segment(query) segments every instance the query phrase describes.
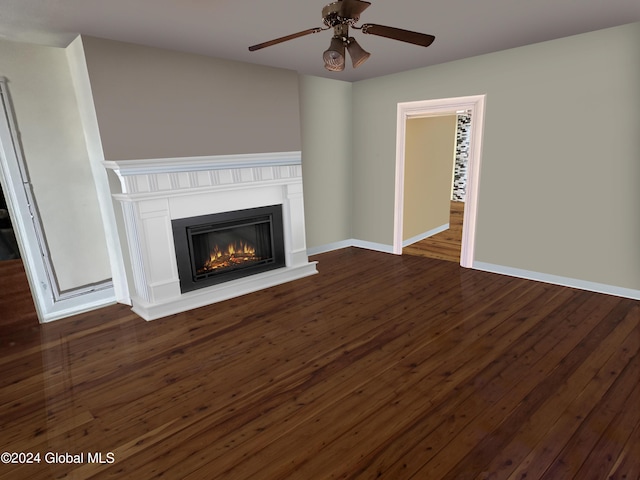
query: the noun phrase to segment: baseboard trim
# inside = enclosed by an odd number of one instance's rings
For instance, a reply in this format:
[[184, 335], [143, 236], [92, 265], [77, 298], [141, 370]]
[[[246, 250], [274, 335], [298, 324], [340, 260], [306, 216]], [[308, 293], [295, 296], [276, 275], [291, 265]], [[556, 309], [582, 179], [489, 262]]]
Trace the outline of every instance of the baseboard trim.
[[640, 290], [632, 289], [594, 282], [531, 271], [488, 263], [482, 262], [474, 262], [472, 268], [479, 270], [542, 282], [584, 290], [637, 300], [640, 300]]
[[41, 312], [41, 323], [46, 323], [102, 308], [117, 303], [113, 287], [105, 289], [94, 291], [56, 302], [49, 306], [46, 312]]
[[315, 255], [345, 248], [354, 247], [362, 248], [370, 250], [377, 251], [384, 253], [393, 253], [393, 246], [384, 244], [354, 239], [348, 239], [340, 241], [309, 248], [307, 250], [307, 256]]
[[342, 249], [347, 248], [353, 246], [352, 240], [341, 240], [343, 241], [334, 242], [327, 244], [322, 245], [315, 247], [311, 247], [307, 248], [307, 254], [308, 256], [320, 254]]
[[440, 226], [418, 235], [403, 241], [402, 244], [403, 248], [425, 239], [442, 232], [448, 230], [451, 224], [447, 223]]
[[[632, 289], [571, 278], [499, 265], [483, 262], [475, 261], [471, 268], [478, 270], [557, 285], [637, 300], [640, 300], [640, 290]], [[385, 253], [393, 253], [393, 246], [354, 239], [350, 239], [341, 241], [307, 249], [308, 256], [319, 254], [350, 247], [358, 247]]]

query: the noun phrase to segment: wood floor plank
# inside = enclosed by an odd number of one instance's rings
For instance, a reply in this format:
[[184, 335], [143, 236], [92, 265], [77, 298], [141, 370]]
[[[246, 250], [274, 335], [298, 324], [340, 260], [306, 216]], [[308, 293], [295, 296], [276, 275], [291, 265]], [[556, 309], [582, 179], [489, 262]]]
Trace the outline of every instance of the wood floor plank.
[[[340, 353], [339, 361], [336, 365], [344, 364], [347, 359], [344, 354], [348, 351], [351, 358], [352, 356], [351, 354], [356, 353], [350, 348], [345, 351], [344, 348], [341, 348], [339, 353]], [[399, 311], [398, 318], [402, 318], [406, 320], [410, 320], [412, 318], [409, 311], [404, 307], [400, 313]], [[321, 372], [316, 371], [314, 374], [314, 383], [321, 380], [325, 377], [327, 372], [325, 370], [322, 376], [317, 374]], [[237, 438], [225, 438], [223, 441], [224, 444], [237, 444], [238, 440]], [[291, 417], [291, 413], [289, 413], [289, 417], [286, 420], [290, 426], [295, 423]], [[422, 301], [425, 301], [430, 298], [437, 294], [434, 291], [432, 296], [430, 293], [429, 297], [423, 298], [422, 297]], [[325, 381], [321, 386], [321, 390], [326, 390], [328, 387]], [[230, 460], [231, 456], [227, 453], [225, 455], [227, 461], [231, 461], [233, 464], [233, 460]], [[442, 301], [442, 298], [446, 298], [446, 295], [439, 295], [438, 301]], [[416, 300], [416, 307], [419, 308], [421, 304]], [[390, 322], [391, 318], [387, 317], [385, 324]], [[347, 365], [347, 367], [352, 364], [353, 360], [352, 358]], [[398, 335], [403, 332], [397, 331], [394, 335]], [[382, 364], [376, 368], [383, 368], [384, 364]], [[302, 401], [298, 401], [304, 405], [306, 405], [306, 402]], [[425, 322], [424, 326], [428, 326], [431, 325]], [[255, 428], [264, 428], [264, 426], [258, 426]], [[488, 295], [491, 291], [489, 290], [485, 293]], [[315, 369], [321, 366], [316, 364]], [[413, 328], [410, 324], [407, 328]], [[368, 350], [364, 350], [364, 353], [368, 353]], [[242, 435], [241, 433], [236, 435], [236, 437]], [[254, 408], [251, 408], [250, 411], [254, 411]], [[437, 305], [437, 303], [433, 303], [432, 305]], [[362, 367], [360, 365], [359, 369], [360, 371]], [[212, 438], [207, 441], [211, 442]], [[455, 294], [455, 292], [451, 292], [451, 294]], [[379, 337], [376, 341], [380, 341]], [[309, 384], [306, 388], [310, 388]], [[249, 426], [248, 428], [250, 429], [253, 427]], [[224, 453], [224, 449], [222, 449], [222, 453]], [[308, 413], [304, 414], [308, 416]], [[392, 336], [388, 338], [393, 338]], [[415, 290], [412, 292], [415, 293]], [[406, 343], [406, 340], [403, 341]], [[365, 347], [370, 348], [371, 347]], [[264, 466], [261, 467], [264, 468]]]
[[414, 255], [459, 263], [461, 250], [463, 228], [464, 206], [464, 202], [454, 201], [450, 201], [450, 208], [449, 229], [407, 246], [403, 248], [403, 255]]
[[[496, 383], [491, 379], [503, 375], [506, 368], [513, 363], [513, 358], [519, 355], [509, 351], [507, 342], [507, 351], [502, 354], [501, 349], [497, 348], [497, 357], [490, 357], [491, 361], [480, 371], [479, 375], [472, 376], [473, 382], [468, 384], [462, 384], [457, 387], [455, 395], [448, 399], [441, 407], [415, 426], [422, 433], [408, 437], [420, 439], [403, 457], [413, 458], [411, 462], [396, 462], [385, 470], [379, 469], [387, 476], [401, 475], [406, 476], [415, 475], [424, 464], [432, 462], [439, 464], [444, 461], [441, 451], [447, 445], [446, 452], [451, 452], [457, 455], [461, 453], [455, 448], [449, 448], [449, 443], [456, 438], [468, 423], [479, 414], [500, 395], [500, 391], [484, 389], [488, 393], [481, 398], [474, 397], [472, 393], [477, 386], [479, 377], [483, 385], [495, 387]], [[451, 454], [447, 454], [447, 461], [451, 461]], [[457, 414], [460, 410], [464, 415]], [[530, 338], [531, 334], [525, 334]]]
[[[614, 461], [622, 456], [624, 446], [631, 438], [634, 428], [640, 421], [640, 409], [624, 409], [620, 408], [614, 414], [613, 419], [603, 434], [598, 436], [597, 441], [593, 449], [586, 458], [580, 469], [574, 477], [578, 478], [607, 478], [615, 468]], [[638, 383], [628, 397], [624, 399], [624, 403], [631, 405], [640, 405], [640, 383]], [[623, 391], [617, 390], [614, 395], [622, 395]], [[628, 370], [633, 372], [633, 366]], [[624, 386], [622, 381], [619, 386]]]
[[[422, 398], [429, 394], [429, 400], [434, 408], [441, 404], [446, 405], [452, 393], [465, 378], [473, 377], [473, 373], [481, 369], [483, 365], [474, 361], [471, 352], [479, 348], [478, 343], [487, 339], [499, 336], [500, 329], [513, 333], [514, 329], [505, 320], [503, 315], [497, 315], [491, 307], [486, 315], [479, 315], [474, 329], [469, 320], [442, 335], [437, 342], [445, 348], [434, 351], [429, 346], [409, 352], [392, 372], [391, 379], [402, 388], [396, 387], [386, 406], [375, 413], [374, 417], [351, 429], [362, 437], [362, 442], [367, 442], [376, 436], [368, 436], [369, 431], [388, 432], [389, 436], [383, 438], [392, 438], [403, 429], [410, 429], [425, 412], [424, 406], [418, 409], [403, 404], [407, 402], [419, 405]], [[398, 407], [402, 410], [402, 417], [395, 420], [384, 417]], [[323, 458], [321, 454], [313, 458], [312, 463], [323, 464]], [[394, 441], [394, 449], [390, 451], [391, 457], [396, 459], [397, 447]], [[514, 295], [507, 295], [503, 300], [519, 301]], [[520, 301], [526, 302], [531, 300], [531, 295], [525, 294]], [[356, 470], [357, 475], [369, 476], [366, 470]], [[373, 443], [371, 447], [372, 452], [380, 449], [380, 445]], [[372, 458], [363, 458], [359, 464], [365, 465]], [[380, 466], [368, 465], [377, 471], [384, 471]], [[331, 457], [331, 451], [327, 451], [326, 456]], [[521, 328], [521, 322], [514, 322]], [[464, 338], [459, 332], [464, 330]], [[448, 379], [444, 384], [442, 378]], [[327, 461], [324, 465], [332, 465]], [[392, 380], [386, 379], [386, 383]]]
[[[541, 478], [546, 480], [548, 479], [573, 477], [582, 479], [584, 474], [583, 466], [585, 462], [593, 452], [593, 449], [621, 408], [630, 397], [635, 378], [635, 372], [640, 364], [636, 353], [635, 358], [616, 380], [610, 389], [599, 399], [595, 408], [588, 412], [576, 412], [578, 416], [584, 418], [584, 420], [550, 467]], [[599, 454], [595, 453], [593, 457], [594, 461], [599, 460]], [[588, 475], [593, 475], [593, 470]]]
[[638, 460], [640, 457], [640, 426], [637, 423], [630, 437], [619, 455], [614, 461], [612, 468], [605, 478], [612, 480], [625, 480], [629, 479], [640, 478], [640, 463]]
[[[517, 467], [522, 471], [511, 476], [517, 479], [531, 462], [542, 466], [542, 459], [532, 457], [531, 450], [538, 445], [544, 445], [544, 451], [547, 455], [554, 446], [560, 446], [565, 442], [546, 437], [562, 421], [569, 422], [561, 430], [566, 434], [572, 431], [571, 423], [578, 425], [581, 421], [568, 411], [573, 402], [582, 403], [585, 407], [592, 404], [593, 399], [603, 395], [615, 378], [609, 374], [612, 370], [624, 368], [637, 345], [637, 326], [634, 322], [633, 315], [627, 315], [627, 325], [616, 328], [615, 335], [611, 335], [598, 347], [598, 351], [585, 362], [551, 395], [547, 399], [544, 404], [523, 423], [509, 445], [502, 449], [489, 465], [479, 471], [476, 479], [508, 478]], [[621, 342], [622, 349], [616, 350], [617, 342]], [[624, 343], [629, 341], [630, 345]]]
[[[528, 456], [508, 478], [510, 479], [534, 477], [541, 478], [574, 433], [580, 426], [589, 410], [594, 408], [603, 393], [602, 382], [590, 382], [556, 420], [551, 429], [542, 441], [533, 448]], [[637, 309], [632, 309], [628, 316], [637, 323]], [[607, 376], [610, 365], [605, 364], [602, 375]], [[632, 339], [638, 335], [637, 327], [631, 334]]]
[[[591, 381], [590, 385], [597, 385], [598, 376], [593, 376], [593, 365], [591, 359], [601, 362], [611, 355], [611, 345], [616, 344], [629, 335], [630, 330], [636, 329], [634, 324], [630, 324], [618, 329], [609, 336], [606, 341], [600, 344], [586, 362], [582, 363], [574, 373], [565, 381], [558, 384], [554, 396], [555, 403], [551, 406], [547, 400], [539, 410], [543, 410], [546, 405], [550, 407], [546, 414], [552, 419], [558, 417], [554, 413], [554, 407], [557, 411], [560, 405], [557, 400], [562, 397], [562, 393], [566, 392], [568, 396], [573, 397], [581, 392], [580, 388], [584, 384], [579, 382]], [[511, 428], [513, 419], [510, 412], [496, 430], [490, 433], [489, 441], [478, 442], [478, 446], [482, 442], [483, 449], [476, 448], [477, 454], [474, 460], [468, 455], [464, 463], [474, 465], [475, 470], [482, 473], [482, 478], [487, 478], [496, 473], [486, 466], [492, 458], [489, 452], [500, 451], [506, 451], [510, 449], [501, 446], [497, 448], [492, 443], [499, 439], [504, 439]], [[509, 447], [516, 443], [522, 446], [522, 426], [510, 439]], [[504, 462], [504, 466], [509, 466], [517, 462], [523, 450], [520, 448], [520, 452], [516, 452]], [[448, 473], [447, 478], [474, 478], [468, 474], [464, 474], [454, 469]], [[547, 417], [540, 417], [536, 410], [530, 417], [540, 419], [541, 425], [537, 423], [534, 427], [539, 427], [547, 422]], [[619, 361], [624, 365], [630, 360], [624, 355]], [[601, 394], [606, 391], [606, 386], [600, 389]], [[531, 396], [536, 392], [530, 392], [527, 397]], [[571, 389], [567, 389], [567, 385], [571, 385]], [[528, 403], [526, 397], [523, 404]], [[591, 394], [598, 393], [595, 389]], [[502, 476], [507, 472], [502, 471]], [[517, 424], [523, 423], [517, 420]], [[616, 364], [612, 363], [610, 367]], [[583, 377], [587, 377], [586, 381]]]

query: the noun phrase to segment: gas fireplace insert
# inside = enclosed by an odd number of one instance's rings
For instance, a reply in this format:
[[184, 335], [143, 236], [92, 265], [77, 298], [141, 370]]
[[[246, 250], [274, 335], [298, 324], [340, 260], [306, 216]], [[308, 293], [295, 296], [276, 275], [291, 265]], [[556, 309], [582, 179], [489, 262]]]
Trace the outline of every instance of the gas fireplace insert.
[[282, 213], [282, 204], [173, 220], [172, 226], [180, 285], [182, 293], [275, 269], [285, 267], [285, 255]]

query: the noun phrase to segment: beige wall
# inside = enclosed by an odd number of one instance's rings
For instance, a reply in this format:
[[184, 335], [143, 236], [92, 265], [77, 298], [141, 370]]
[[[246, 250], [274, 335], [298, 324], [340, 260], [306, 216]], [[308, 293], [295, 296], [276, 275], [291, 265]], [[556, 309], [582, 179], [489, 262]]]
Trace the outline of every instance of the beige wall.
[[354, 237], [391, 246], [393, 237], [394, 178], [397, 102], [401, 102], [486, 94], [485, 131], [480, 179], [476, 241], [476, 261], [626, 288], [640, 289], [640, 187], [640, 144], [637, 137], [640, 130], [640, 23], [636, 23], [365, 81], [353, 85], [354, 127], [353, 199]]
[[83, 41], [105, 159], [114, 160], [296, 151], [301, 149], [299, 108], [298, 75], [291, 71], [265, 67], [84, 36]]
[[60, 290], [67, 290], [109, 279], [111, 274], [95, 187], [92, 177], [76, 99], [66, 55], [64, 49], [0, 41], [0, 75], [7, 77], [15, 112], [17, 127], [20, 131], [25, 161], [28, 168]]
[[335, 80], [301, 75], [300, 82], [303, 178], [307, 242], [307, 248], [318, 247], [351, 238], [351, 186], [352, 182], [351, 167], [352, 148], [351, 83]]
[[406, 121], [403, 224], [403, 241], [413, 238], [449, 223], [451, 193], [454, 163], [457, 119], [456, 115], [417, 118], [410, 118]]

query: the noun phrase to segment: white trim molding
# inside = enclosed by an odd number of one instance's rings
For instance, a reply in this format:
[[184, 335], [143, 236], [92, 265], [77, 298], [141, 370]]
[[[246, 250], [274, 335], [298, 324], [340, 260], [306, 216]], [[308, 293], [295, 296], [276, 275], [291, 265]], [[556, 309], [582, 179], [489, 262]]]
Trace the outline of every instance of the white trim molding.
[[200, 190], [214, 187], [235, 189], [240, 184], [271, 184], [276, 183], [285, 184], [296, 178], [302, 178], [301, 152], [284, 152], [278, 153], [172, 158], [118, 161], [103, 161], [104, 167], [114, 171], [120, 181], [122, 193], [131, 196], [142, 195], [146, 197], [153, 196], [182, 195], [188, 192], [198, 194]]
[[345, 248], [354, 247], [385, 253], [393, 254], [393, 246], [379, 243], [366, 241], [352, 238], [315, 247], [312, 247], [307, 250], [308, 255], [315, 255]]
[[484, 125], [485, 94], [472, 96], [398, 103], [397, 108], [396, 159], [394, 228], [393, 254], [402, 254], [403, 241], [402, 236], [403, 229], [404, 177], [406, 133], [406, 121], [411, 118], [416, 118], [455, 114], [461, 110], [470, 110], [472, 127], [471, 132], [468, 171], [461, 251], [460, 266], [472, 268], [474, 258], [477, 206]]
[[406, 247], [420, 241], [445, 231], [450, 228], [450, 224], [447, 223], [440, 226], [418, 235], [403, 241], [402, 246]]
[[89, 158], [90, 166], [96, 188], [97, 198], [105, 234], [105, 238], [111, 271], [114, 293], [117, 302], [121, 303], [130, 304], [129, 291], [121, 247], [118, 235], [117, 221], [113, 206], [107, 173], [102, 166], [104, 155], [100, 133], [86, 61], [81, 36], [79, 36], [65, 49], [78, 104], [81, 121]]
[[122, 176], [156, 173], [166, 173], [189, 172], [227, 169], [271, 167], [272, 166], [300, 166], [301, 153], [297, 151], [284, 152], [249, 154], [242, 154], [169, 158], [110, 161], [104, 163], [106, 167], [112, 169]]
[[62, 291], [59, 287], [50, 257], [45, 235], [38, 212], [36, 199], [33, 194], [30, 180], [22, 154], [18, 131], [7, 86], [7, 80], [2, 77], [0, 83], [0, 183], [2, 183], [17, 241], [37, 313], [39, 322], [44, 323], [116, 303], [112, 281], [106, 281]]
[[473, 268], [478, 270], [531, 280], [589, 291], [627, 298], [640, 300], [640, 290], [636, 290], [572, 278], [543, 273], [488, 263], [475, 261], [473, 264]]

